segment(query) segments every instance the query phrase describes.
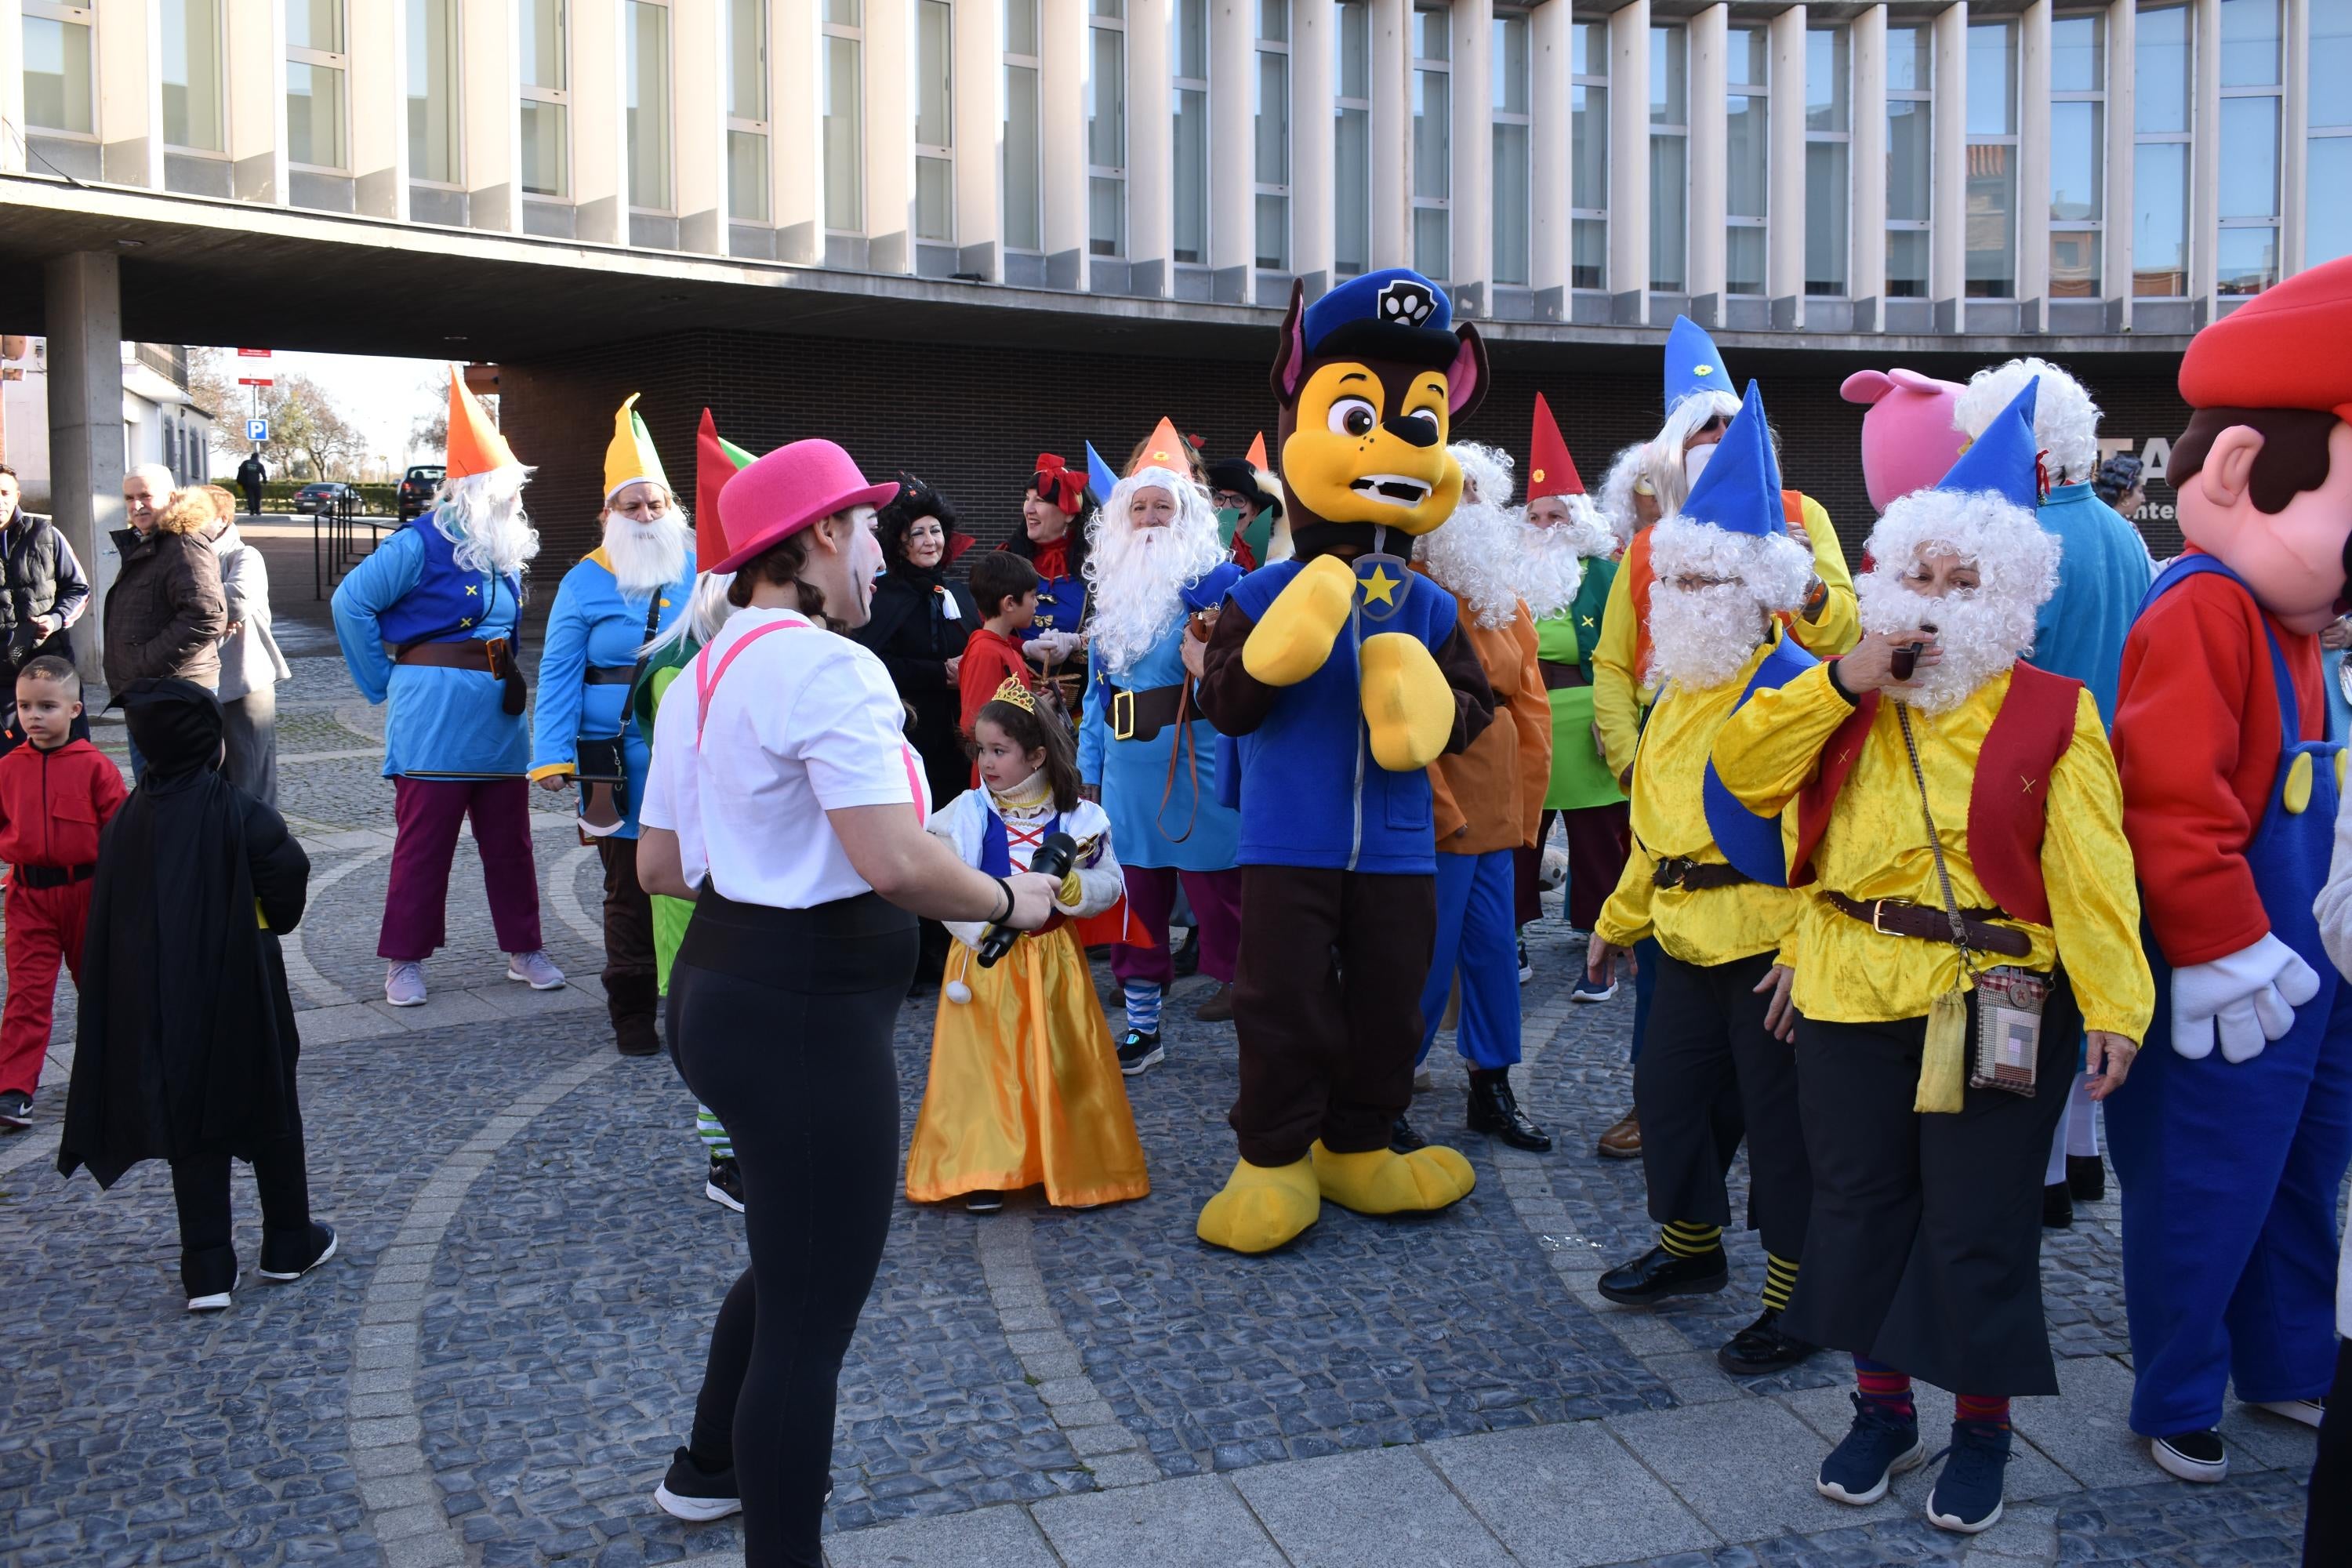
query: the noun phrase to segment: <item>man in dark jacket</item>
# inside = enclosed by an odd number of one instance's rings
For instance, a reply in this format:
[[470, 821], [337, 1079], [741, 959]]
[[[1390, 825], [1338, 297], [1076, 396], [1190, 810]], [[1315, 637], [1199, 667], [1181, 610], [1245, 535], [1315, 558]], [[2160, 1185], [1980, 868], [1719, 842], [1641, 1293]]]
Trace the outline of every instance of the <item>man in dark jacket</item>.
[[[14, 683], [16, 671], [33, 658], [45, 654], [73, 659], [68, 630], [88, 608], [89, 590], [84, 570], [63, 536], [47, 519], [21, 510], [19, 484], [14, 469], [0, 464], [0, 755], [22, 741], [14, 721]], [[88, 739], [86, 720], [77, 718], [73, 732], [76, 738]]]
[[236, 472], [236, 484], [246, 499], [247, 516], [259, 517], [263, 485], [267, 479], [267, 469], [257, 453], [249, 453]]
[[[185, 506], [172, 505], [171, 475], [159, 464], [132, 468], [122, 482], [126, 513], [131, 526], [111, 535], [121, 555], [119, 574], [105, 598], [103, 669], [109, 692], [121, 692], [142, 678], [180, 678], [211, 689], [219, 679], [218, 645], [228, 625], [217, 556], [203, 535], [217, 519], [205, 492], [192, 489]], [[135, 774], [144, 764], [135, 743], [131, 751]]]

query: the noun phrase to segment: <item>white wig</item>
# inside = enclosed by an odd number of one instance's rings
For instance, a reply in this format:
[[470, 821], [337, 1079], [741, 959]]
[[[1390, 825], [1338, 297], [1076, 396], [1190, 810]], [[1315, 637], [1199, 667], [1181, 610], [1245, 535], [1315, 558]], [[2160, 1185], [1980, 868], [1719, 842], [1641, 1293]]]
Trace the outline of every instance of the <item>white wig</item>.
[[1649, 444], [1643, 468], [1657, 496], [1662, 516], [1677, 511], [1687, 495], [1691, 480], [1685, 462], [1685, 446], [1691, 435], [1715, 418], [1732, 419], [1740, 412], [1741, 400], [1728, 390], [1707, 390], [1685, 395], [1670, 412], [1657, 437]]
[[[1211, 498], [1202, 484], [1189, 474], [1160, 467], [1146, 467], [1118, 481], [1087, 523], [1089, 552], [1086, 566], [1090, 614], [1089, 647], [1106, 668], [1115, 673], [1129, 669], [1157, 645], [1183, 611], [1181, 591], [1218, 565], [1225, 553]], [[1138, 530], [1129, 520], [1133, 496], [1146, 489], [1166, 489], [1175, 501], [1176, 518], [1165, 530]]]
[[[1977, 567], [1984, 593], [2021, 602], [2030, 609], [2038, 609], [2054, 592], [2058, 580], [2060, 541], [2039, 525], [2034, 513], [1992, 491], [1963, 492], [1925, 489], [1897, 499], [1881, 518], [1864, 546], [1878, 574], [1900, 576], [1923, 545], [1953, 553]], [[2030, 631], [2022, 648], [2031, 647]]]
[[1813, 574], [1813, 561], [1807, 551], [1784, 531], [1762, 535], [1737, 532], [1675, 514], [1663, 518], [1651, 533], [1651, 559], [1655, 577], [1662, 579], [1686, 574], [1740, 582], [1765, 611], [1792, 611], [1801, 605]]
[[1463, 470], [1466, 481], [1475, 486], [1481, 502], [1496, 507], [1508, 507], [1512, 500], [1515, 461], [1511, 455], [1497, 447], [1469, 442], [1455, 442], [1447, 448]]
[[1976, 373], [1956, 401], [1953, 426], [1974, 441], [2032, 380], [2039, 379], [2034, 424], [2035, 441], [2048, 455], [2054, 483], [2087, 483], [2095, 478], [2101, 460], [2096, 434], [2101, 412], [2084, 387], [2066, 371], [2036, 357], [2024, 357]]
[[435, 525], [453, 545], [455, 561], [463, 570], [520, 574], [541, 548], [539, 537], [521, 506], [521, 492], [535, 470], [525, 465], [513, 464], [444, 481], [436, 493]]
[[1612, 460], [1599, 493], [1598, 510], [1621, 546], [1630, 540], [1639, 525], [1633, 501], [1633, 485], [1643, 476], [1649, 451], [1648, 443], [1637, 443], [1621, 449]]
[[697, 647], [708, 647], [736, 609], [726, 597], [736, 574], [706, 572], [698, 573], [686, 611], [640, 649], [640, 657], [652, 660], [691, 637]]
[[1477, 488], [1477, 500], [1470, 500], [1467, 489], [1444, 522], [1412, 540], [1412, 558], [1425, 565], [1434, 580], [1460, 601], [1465, 612], [1480, 626], [1494, 630], [1510, 626], [1524, 610], [1519, 591], [1525, 555], [1521, 510], [1509, 505], [1511, 458], [1496, 448], [1461, 443], [1448, 449]]

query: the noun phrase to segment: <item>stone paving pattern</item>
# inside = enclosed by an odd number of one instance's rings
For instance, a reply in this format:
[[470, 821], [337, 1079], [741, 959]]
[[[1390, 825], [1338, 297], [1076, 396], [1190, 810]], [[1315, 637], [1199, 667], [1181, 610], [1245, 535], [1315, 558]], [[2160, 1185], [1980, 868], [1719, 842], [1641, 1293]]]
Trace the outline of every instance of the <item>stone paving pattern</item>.
[[[1751, 1237], [1734, 1235], [1734, 1288], [1651, 1313], [1601, 1302], [1591, 1279], [1650, 1242], [1639, 1165], [1594, 1159], [1591, 1142], [1629, 1102], [1630, 994], [1595, 1008], [1565, 1003], [1577, 959], [1555, 914], [1535, 931], [1522, 1099], [1559, 1138], [1557, 1153], [1528, 1157], [1460, 1133], [1461, 1082], [1442, 1037], [1415, 1120], [1471, 1155], [1479, 1190], [1444, 1217], [1383, 1224], [1335, 1210], [1286, 1254], [1244, 1260], [1200, 1246], [1192, 1218], [1230, 1167], [1234, 1030], [1190, 1018], [1202, 981], [1180, 986], [1168, 1009], [1170, 1063], [1129, 1085], [1155, 1186], [1141, 1203], [1070, 1214], [1027, 1195], [993, 1218], [899, 1205], [881, 1275], [845, 1371], [828, 1551], [837, 1568], [867, 1563], [2262, 1563], [2296, 1560], [2310, 1434], [2273, 1418], [2232, 1411], [2235, 1479], [2202, 1489], [2162, 1479], [2122, 1424], [2129, 1386], [2114, 1195], [2045, 1240], [2043, 1280], [2066, 1397], [2020, 1403], [2009, 1519], [1974, 1543], [1924, 1524], [1925, 1471], [1859, 1513], [1818, 1500], [1806, 1479], [1845, 1421], [1846, 1368], [1830, 1356], [1772, 1379], [1727, 1379], [1711, 1351], [1753, 1312], [1763, 1270]], [[193, 1320], [182, 1310], [168, 1173], [142, 1165], [109, 1194], [51, 1171], [75, 1009], [68, 997], [34, 1129], [0, 1143], [0, 1564], [597, 1564], [736, 1562], [732, 1523], [690, 1528], [657, 1512], [648, 1494], [687, 1427], [716, 1301], [744, 1261], [740, 1219], [704, 1199], [690, 1099], [666, 1059], [614, 1061], [594, 978], [597, 871], [555, 813], [535, 818], [547, 944], [574, 985], [543, 997], [506, 984], [464, 841], [432, 1007], [402, 1014], [383, 1005], [373, 943], [389, 847], [391, 789], [372, 757], [382, 718], [358, 702], [311, 607], [284, 609], [297, 677], [280, 692], [284, 806], [313, 852], [314, 901], [295, 957], [314, 1206], [341, 1232], [340, 1258], [294, 1288], [248, 1281], [227, 1313]], [[896, 1039], [906, 1126], [920, 1096], [934, 1003], [908, 1006]], [[249, 1187], [239, 1190], [239, 1245], [258, 1246]]]

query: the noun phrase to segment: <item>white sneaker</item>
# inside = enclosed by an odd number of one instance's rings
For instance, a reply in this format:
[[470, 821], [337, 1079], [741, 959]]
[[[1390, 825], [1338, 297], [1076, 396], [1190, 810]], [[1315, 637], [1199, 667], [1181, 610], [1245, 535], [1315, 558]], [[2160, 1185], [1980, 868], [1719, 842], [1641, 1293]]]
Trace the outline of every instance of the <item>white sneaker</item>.
[[535, 991], [547, 991], [561, 988], [565, 984], [565, 975], [541, 950], [530, 952], [509, 954], [509, 965], [506, 976], [509, 981], [526, 983]]
[[2268, 1412], [2315, 1428], [2321, 1425], [2326, 1410], [2326, 1399], [2295, 1399], [2292, 1400], [2249, 1402], [2252, 1408]]
[[223, 1310], [231, 1305], [234, 1289], [241, 1280], [241, 1269], [233, 1278], [231, 1286], [227, 1290], [187, 1299], [187, 1310], [193, 1314]]

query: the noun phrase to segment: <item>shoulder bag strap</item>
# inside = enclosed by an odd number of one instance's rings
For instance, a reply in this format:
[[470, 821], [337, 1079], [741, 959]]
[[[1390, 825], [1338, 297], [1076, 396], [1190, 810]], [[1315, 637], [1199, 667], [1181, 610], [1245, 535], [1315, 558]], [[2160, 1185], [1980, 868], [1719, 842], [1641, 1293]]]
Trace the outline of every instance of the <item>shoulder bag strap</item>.
[[1936, 868], [1941, 898], [1950, 930], [1952, 944], [1961, 952], [1963, 967], [1969, 967], [1969, 949], [1964, 921], [1957, 904], [1930, 805], [1906, 706], [1897, 701], [1895, 710], [1922, 809], [1923, 821]]

